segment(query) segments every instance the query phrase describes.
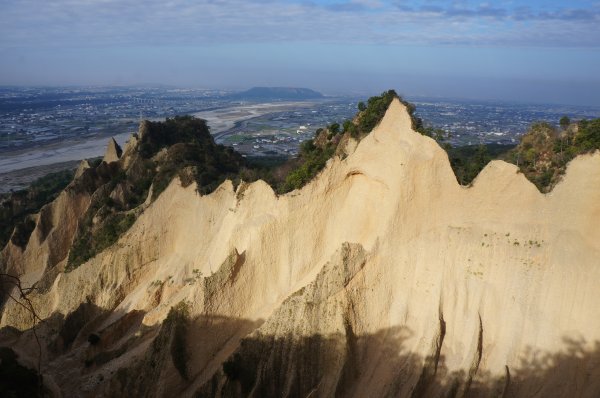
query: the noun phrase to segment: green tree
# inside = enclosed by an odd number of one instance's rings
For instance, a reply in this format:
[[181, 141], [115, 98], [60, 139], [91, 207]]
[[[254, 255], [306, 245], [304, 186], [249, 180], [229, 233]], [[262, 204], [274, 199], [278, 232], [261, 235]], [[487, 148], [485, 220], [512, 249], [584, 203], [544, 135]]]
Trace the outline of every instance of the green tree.
[[328, 128], [331, 133], [335, 135], [339, 133], [340, 129], [340, 124], [338, 123], [332, 123]]
[[344, 131], [348, 131], [351, 127], [352, 123], [353, 125], [352, 121], [348, 120], [346, 120], [343, 124], [343, 129]]
[[590, 151], [597, 149], [600, 149], [600, 119], [595, 119], [590, 121], [582, 120], [579, 124], [579, 130], [575, 138], [576, 145], [581, 152]]
[[571, 122], [569, 117], [568, 116], [564, 116], [560, 119], [559, 123], [561, 127], [563, 130], [567, 128], [570, 124]]

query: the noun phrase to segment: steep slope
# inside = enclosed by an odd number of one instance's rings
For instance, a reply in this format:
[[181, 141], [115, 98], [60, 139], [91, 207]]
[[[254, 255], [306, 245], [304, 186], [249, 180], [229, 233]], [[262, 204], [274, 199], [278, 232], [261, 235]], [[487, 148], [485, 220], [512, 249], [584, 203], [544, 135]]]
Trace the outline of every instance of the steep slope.
[[[469, 189], [458, 185], [445, 153], [434, 140], [412, 131], [410, 115], [399, 101], [394, 100], [381, 123], [343, 160], [335, 156], [317, 178], [299, 190], [278, 197], [263, 181], [234, 187], [227, 181], [210, 195], [199, 196], [193, 184], [184, 188], [176, 178], [116, 243], [69, 273], [59, 273], [47, 290], [35, 293], [31, 300], [44, 322], [36, 328], [42, 340], [44, 382], [58, 395], [71, 396], [468, 396], [597, 396], [600, 392], [600, 320], [598, 316], [600, 268], [600, 153], [578, 157], [570, 163], [564, 179], [549, 194], [541, 194], [514, 166], [498, 161], [488, 164]], [[0, 325], [4, 327], [0, 344], [13, 346], [23, 363], [34, 363], [36, 354], [30, 314], [10, 300], [4, 307]], [[21, 260], [29, 282], [40, 278], [36, 256]]]

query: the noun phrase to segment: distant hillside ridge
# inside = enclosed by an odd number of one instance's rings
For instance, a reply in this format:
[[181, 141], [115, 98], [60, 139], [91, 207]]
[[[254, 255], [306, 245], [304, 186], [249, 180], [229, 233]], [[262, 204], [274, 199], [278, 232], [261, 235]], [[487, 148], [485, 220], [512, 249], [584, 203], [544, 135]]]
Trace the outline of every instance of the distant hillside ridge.
[[321, 93], [307, 88], [281, 87], [254, 87], [249, 90], [234, 94], [230, 97], [237, 99], [252, 100], [298, 100], [317, 99], [325, 97]]

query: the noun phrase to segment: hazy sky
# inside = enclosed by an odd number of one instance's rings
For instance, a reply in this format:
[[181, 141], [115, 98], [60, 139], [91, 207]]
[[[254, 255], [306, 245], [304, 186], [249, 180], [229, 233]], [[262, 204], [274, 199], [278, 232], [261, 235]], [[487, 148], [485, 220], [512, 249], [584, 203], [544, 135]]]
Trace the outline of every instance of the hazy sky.
[[477, 1], [403, 0], [206, 0], [202, 1], [180, 0], [0, 0], [0, 85], [102, 85], [150, 83], [207, 88], [245, 88], [258, 85], [306, 86], [327, 93], [350, 92], [373, 93], [390, 87], [405, 95], [444, 96], [600, 105], [600, 1], [581, 0], [563, 1], [550, 0], [481, 2]]

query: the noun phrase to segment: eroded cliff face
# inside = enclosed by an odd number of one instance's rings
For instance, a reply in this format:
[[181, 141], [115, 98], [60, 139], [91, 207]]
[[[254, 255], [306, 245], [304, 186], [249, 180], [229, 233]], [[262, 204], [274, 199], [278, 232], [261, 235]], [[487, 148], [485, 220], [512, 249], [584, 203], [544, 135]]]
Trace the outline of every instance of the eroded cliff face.
[[[335, 157], [315, 180], [300, 190], [279, 197], [263, 181], [236, 187], [227, 181], [210, 195], [200, 196], [193, 185], [183, 188], [177, 179], [144, 211], [120, 241], [69, 273], [58, 272], [49, 287], [32, 295], [32, 302], [43, 321], [36, 329], [41, 339], [43, 380], [56, 396], [400, 396], [598, 396], [600, 392], [600, 289], [600, 152], [572, 160], [564, 179], [548, 194], [542, 194], [511, 165], [497, 160], [488, 165], [469, 188], [458, 186], [444, 151], [432, 140], [412, 131], [410, 117], [401, 102], [394, 100], [381, 124], [343, 160]], [[22, 307], [9, 300], [2, 311], [0, 344], [13, 346], [23, 364], [38, 360], [31, 317]], [[4, 253], [29, 282], [45, 278], [45, 251], [34, 238], [23, 254]]]

